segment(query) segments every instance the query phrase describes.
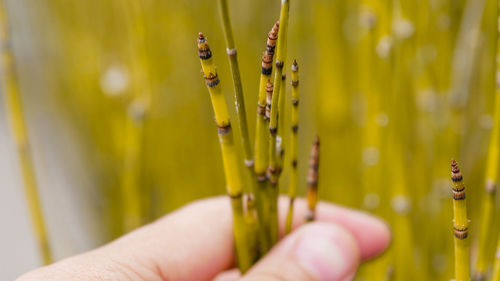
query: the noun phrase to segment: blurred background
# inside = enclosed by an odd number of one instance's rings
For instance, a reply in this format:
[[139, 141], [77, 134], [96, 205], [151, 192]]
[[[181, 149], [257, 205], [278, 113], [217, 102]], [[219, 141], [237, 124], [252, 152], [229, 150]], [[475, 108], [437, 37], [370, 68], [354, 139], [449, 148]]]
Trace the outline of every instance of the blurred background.
[[[496, 80], [497, 2], [490, 0], [427, 0], [423, 1], [331, 0], [303, 1], [291, 0], [288, 51], [285, 68], [290, 73], [290, 63], [296, 58], [300, 65], [300, 121], [299, 148], [300, 194], [304, 194], [309, 147], [316, 132], [322, 139], [319, 193], [322, 199], [375, 213], [389, 220], [394, 233], [394, 244], [384, 257], [363, 267], [357, 280], [378, 280], [393, 271], [395, 280], [447, 280], [453, 276], [452, 202], [450, 188], [450, 158], [454, 156], [461, 165], [468, 190], [470, 229], [473, 254], [477, 240], [480, 204], [484, 191], [485, 166], [493, 115]], [[13, 59], [12, 72], [17, 79], [37, 184], [51, 248], [56, 260], [93, 248], [121, 235], [139, 223], [146, 223], [195, 199], [225, 193], [223, 169], [211, 104], [200, 70], [196, 41], [199, 30], [206, 35], [212, 48], [228, 104], [233, 105], [234, 96], [218, 9], [216, 1], [28, 0], [4, 0], [9, 44]], [[41, 263], [30, 220], [16, 146], [12, 133], [8, 102], [0, 99], [0, 219], [3, 225], [0, 232], [0, 271], [2, 279], [9, 280]], [[229, 3], [243, 83], [251, 136], [253, 140], [261, 57], [268, 31], [279, 17], [280, 1], [235, 1]], [[286, 193], [289, 166], [285, 166], [280, 189]], [[498, 220], [490, 228], [497, 234]], [[492, 261], [495, 244], [491, 241]]]

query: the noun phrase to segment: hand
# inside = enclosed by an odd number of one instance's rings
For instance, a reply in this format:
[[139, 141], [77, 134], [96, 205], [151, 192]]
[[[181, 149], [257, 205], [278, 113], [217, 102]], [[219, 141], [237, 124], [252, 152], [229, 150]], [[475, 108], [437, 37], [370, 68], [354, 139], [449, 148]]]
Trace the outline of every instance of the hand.
[[[317, 221], [300, 227], [287, 236], [281, 241], [242, 278], [235, 268], [233, 247], [230, 204], [227, 198], [218, 197], [194, 202], [150, 224], [136, 230], [98, 249], [66, 259], [23, 275], [17, 281], [64, 280], [139, 280], [145, 281], [176, 280], [250, 280], [272, 281], [277, 280], [322, 280], [345, 281], [352, 279], [360, 262], [378, 255], [389, 245], [390, 233], [385, 223], [375, 217], [356, 211], [326, 203], [319, 203], [317, 209]], [[298, 227], [304, 220], [306, 208], [304, 200], [295, 200], [294, 228]], [[280, 221], [283, 226], [289, 200], [280, 199]]]

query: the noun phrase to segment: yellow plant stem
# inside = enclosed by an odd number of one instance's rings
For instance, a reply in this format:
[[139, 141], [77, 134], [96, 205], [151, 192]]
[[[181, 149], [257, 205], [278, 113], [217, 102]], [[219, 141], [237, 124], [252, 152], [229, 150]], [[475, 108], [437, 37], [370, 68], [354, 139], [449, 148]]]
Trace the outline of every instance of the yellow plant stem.
[[468, 226], [469, 222], [467, 216], [467, 212], [465, 190], [465, 186], [463, 182], [463, 178], [459, 168], [455, 160], [452, 158], [452, 178], [453, 206], [454, 217], [453, 222], [455, 253], [455, 281], [470, 281], [470, 269], [469, 262], [470, 264], [468, 233]]
[[500, 236], [499, 236], [497, 244], [495, 259], [493, 270], [492, 277], [491, 281], [500, 281]]
[[293, 216], [294, 201], [297, 194], [298, 186], [298, 175], [297, 171], [298, 155], [298, 143], [299, 107], [299, 76], [298, 72], [299, 68], [297, 63], [295, 59], [292, 65], [291, 80], [292, 87], [291, 110], [291, 133], [289, 149], [290, 149], [290, 159], [291, 163], [290, 176], [288, 191], [289, 199], [290, 200], [285, 229], [285, 233], [290, 233], [291, 231]]
[[243, 180], [240, 169], [240, 160], [238, 156], [238, 152], [233, 137], [226, 100], [221, 90], [220, 81], [212, 57], [212, 53], [205, 38], [201, 32], [198, 39], [198, 45], [199, 55], [207, 87], [210, 94], [212, 104], [215, 115], [215, 121], [218, 128], [219, 141], [221, 146], [223, 162], [227, 191], [230, 198], [233, 211], [233, 217], [234, 235], [238, 264], [241, 271], [246, 272], [251, 266], [255, 259], [257, 253], [255, 246], [250, 244], [252, 240], [249, 233], [245, 218], [243, 204]]
[[270, 228], [269, 215], [270, 200], [268, 193], [270, 189], [266, 174], [268, 166], [269, 138], [268, 126], [266, 117], [267, 99], [268, 94], [272, 95], [273, 87], [270, 81], [272, 72], [272, 66], [276, 43], [278, 38], [279, 22], [276, 22], [268, 34], [266, 45], [266, 49], [262, 57], [260, 83], [258, 96], [257, 109], [255, 144], [255, 158], [254, 170], [257, 182], [257, 187], [254, 191], [259, 222], [260, 226], [259, 231], [260, 246], [261, 254], [264, 255], [270, 248], [269, 226]]
[[277, 151], [277, 133], [279, 104], [279, 100], [282, 78], [285, 54], [286, 38], [286, 33], [288, 28], [289, 6], [290, 0], [283, 0], [281, 3], [280, 21], [280, 26], [278, 34], [278, 39], [276, 55], [276, 67], [274, 81], [274, 90], [273, 90], [269, 120], [269, 129], [270, 133], [269, 144], [269, 160], [268, 177], [271, 184], [271, 211], [270, 215], [271, 219], [271, 246], [275, 244], [278, 240], [278, 225], [277, 200], [279, 192], [278, 187], [279, 167]]
[[318, 181], [319, 159], [319, 146], [320, 144], [318, 135], [316, 136], [311, 150], [309, 166], [308, 178], [307, 203], [308, 207], [308, 211], [306, 214], [306, 221], [310, 222], [315, 220], [315, 212], [318, 199]]
[[277, 140], [277, 144], [278, 166], [278, 172], [280, 176], [284, 168], [284, 161], [286, 142], [285, 143], [286, 138], [285, 127], [285, 113], [286, 91], [286, 74], [283, 72], [282, 76], [280, 92], [279, 97], [278, 123]]
[[126, 17], [126, 26], [129, 33], [131, 60], [133, 74], [132, 78], [133, 88], [133, 94], [127, 108], [127, 117], [125, 121], [124, 162], [122, 174], [122, 192], [124, 215], [123, 221], [124, 231], [127, 232], [136, 228], [142, 224], [149, 207], [149, 193], [141, 183], [141, 163], [143, 158], [144, 136], [144, 125], [145, 119], [152, 97], [152, 90], [149, 83], [148, 62], [148, 55], [146, 47], [145, 36], [144, 9], [141, 3], [137, 1], [127, 0], [123, 6]]
[[14, 141], [16, 147], [24, 185], [25, 194], [33, 227], [40, 252], [44, 264], [50, 264], [53, 260], [46, 227], [38, 191], [26, 125], [24, 117], [22, 102], [14, 67], [14, 62], [9, 35], [7, 27], [7, 16], [2, 2], [0, 2], [0, 43], [2, 47], [1, 54], [2, 89], [5, 96], [6, 108]]
[[235, 46], [232, 30], [228, 7], [227, 0], [219, 0], [219, 5], [227, 51], [227, 56], [228, 54], [235, 93], [235, 99], [236, 109], [240, 131], [241, 139], [244, 155], [244, 163], [251, 172], [253, 168], [253, 161], [250, 141], [249, 137], [246, 113], [243, 91], [237, 56], [237, 50]]
[[[498, 182], [498, 176], [500, 149], [500, 90], [497, 84], [495, 96], [494, 122], [492, 131], [490, 137], [486, 171], [486, 175], [485, 192], [483, 196], [481, 207], [481, 220], [480, 222], [478, 252], [474, 276], [474, 279], [479, 281], [485, 279], [488, 267], [489, 267], [491, 258], [491, 246], [495, 231], [491, 227], [494, 223], [496, 186]], [[500, 44], [495, 41], [497, 50], [497, 66], [496, 68], [497, 78], [500, 73]], [[500, 37], [496, 28], [497, 42]], [[498, 7], [498, 3], [494, 6]]]

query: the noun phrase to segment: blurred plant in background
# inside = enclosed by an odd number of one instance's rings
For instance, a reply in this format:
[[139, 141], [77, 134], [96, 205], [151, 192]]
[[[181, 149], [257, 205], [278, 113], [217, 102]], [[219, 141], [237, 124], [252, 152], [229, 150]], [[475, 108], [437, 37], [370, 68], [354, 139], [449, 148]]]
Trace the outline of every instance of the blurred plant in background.
[[[469, 231], [473, 262], [476, 256], [488, 153], [496, 153], [495, 143], [489, 148], [491, 128], [498, 118], [493, 118], [496, 83], [498, 23], [496, 0], [444, 1], [319, 0], [315, 1], [291, 1], [286, 62], [296, 58], [301, 62], [301, 92], [299, 148], [299, 194], [305, 194], [308, 147], [316, 131], [322, 138], [319, 198], [355, 208], [360, 208], [386, 218], [393, 229], [393, 245], [385, 255], [363, 266], [356, 280], [447, 280], [453, 276], [452, 206], [449, 163], [451, 156], [459, 160], [468, 188]], [[57, 260], [75, 251], [71, 242], [80, 243], [79, 250], [101, 244], [124, 233], [140, 223], [146, 223], [195, 199], [224, 193], [224, 177], [211, 106], [202, 80], [195, 42], [198, 32], [202, 30], [209, 36], [213, 53], [218, 57], [218, 71], [228, 103], [234, 100], [228, 62], [224, 60], [225, 46], [216, 1], [187, 0], [183, 1], [127, 0], [47, 1], [5, 1], [19, 86], [26, 118], [50, 241]], [[247, 107], [249, 130], [253, 139], [262, 47], [268, 31], [279, 15], [279, 1], [231, 1], [230, 9]], [[57, 220], [76, 212], [78, 230], [69, 231]], [[497, 242], [490, 238], [484, 247], [490, 268]], [[496, 216], [487, 230], [496, 239], [500, 225]], [[281, 192], [287, 192], [288, 181], [280, 181]], [[284, 165], [283, 175], [290, 173], [290, 166]], [[498, 213], [498, 204], [492, 204], [493, 213]], [[235, 111], [230, 111], [231, 119], [236, 120]]]

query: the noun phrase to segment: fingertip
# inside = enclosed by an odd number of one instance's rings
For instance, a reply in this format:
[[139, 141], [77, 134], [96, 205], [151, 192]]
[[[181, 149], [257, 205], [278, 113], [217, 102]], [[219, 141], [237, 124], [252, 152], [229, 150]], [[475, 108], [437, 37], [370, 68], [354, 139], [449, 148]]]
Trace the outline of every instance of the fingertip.
[[284, 242], [283, 248], [292, 247], [288, 250], [297, 259], [300, 264], [310, 271], [311, 275], [315, 276], [320, 280], [343, 280], [355, 273], [360, 261], [360, 251], [358, 243], [352, 234], [344, 228], [335, 224], [320, 222], [313, 222], [302, 227], [293, 234], [291, 240], [296, 240], [292, 242]]

